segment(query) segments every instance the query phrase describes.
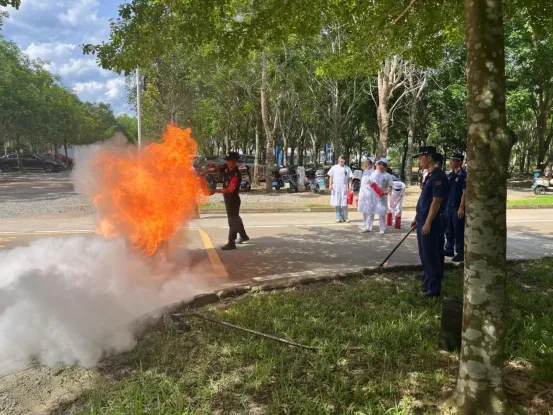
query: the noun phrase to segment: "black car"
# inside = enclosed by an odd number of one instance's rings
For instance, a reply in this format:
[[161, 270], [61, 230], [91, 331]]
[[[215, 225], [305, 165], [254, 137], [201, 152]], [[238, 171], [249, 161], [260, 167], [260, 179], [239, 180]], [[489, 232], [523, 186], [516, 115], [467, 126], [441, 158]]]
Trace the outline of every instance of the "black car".
[[[66, 168], [66, 166], [60, 161], [53, 159], [47, 159], [41, 156], [26, 153], [20, 154], [20, 156], [23, 169], [30, 170], [42, 170], [48, 172], [57, 172]], [[13, 170], [17, 170], [19, 167], [17, 158], [17, 154], [11, 154], [0, 158], [0, 169], [4, 172], [9, 172]]]

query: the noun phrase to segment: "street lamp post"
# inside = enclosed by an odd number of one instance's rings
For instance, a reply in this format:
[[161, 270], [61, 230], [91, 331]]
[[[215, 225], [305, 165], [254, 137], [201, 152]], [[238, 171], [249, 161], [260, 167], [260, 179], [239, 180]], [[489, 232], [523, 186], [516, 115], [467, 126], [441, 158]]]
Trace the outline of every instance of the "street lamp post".
[[139, 150], [140, 150], [142, 145], [141, 128], [141, 89], [140, 74], [140, 70], [138, 66], [137, 65], [136, 74], [136, 84], [137, 102], [136, 100], [137, 106], [137, 121], [138, 127], [137, 131], [138, 145]]

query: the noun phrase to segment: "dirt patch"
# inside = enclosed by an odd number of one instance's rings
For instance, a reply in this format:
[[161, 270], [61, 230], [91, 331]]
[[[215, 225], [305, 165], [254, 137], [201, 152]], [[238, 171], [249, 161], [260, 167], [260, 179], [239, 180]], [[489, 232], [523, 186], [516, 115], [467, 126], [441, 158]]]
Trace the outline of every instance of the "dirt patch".
[[79, 368], [66, 368], [62, 367], [50, 368], [38, 365], [33, 365], [26, 369], [0, 378], [0, 413], [6, 415], [50, 414], [53, 410], [66, 402], [71, 402], [88, 390], [95, 386], [100, 377], [96, 371]]
[[532, 369], [532, 364], [525, 362], [519, 362], [509, 361], [505, 368], [505, 377], [506, 389], [513, 402], [524, 407], [528, 414], [544, 414], [551, 413], [553, 406], [553, 384], [537, 384], [531, 380], [529, 374]]

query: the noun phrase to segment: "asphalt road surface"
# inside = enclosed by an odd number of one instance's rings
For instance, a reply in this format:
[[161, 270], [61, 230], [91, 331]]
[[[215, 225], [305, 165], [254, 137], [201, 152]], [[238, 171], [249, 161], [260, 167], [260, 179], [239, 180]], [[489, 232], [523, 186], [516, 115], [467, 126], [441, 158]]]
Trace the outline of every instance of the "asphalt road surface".
[[[360, 215], [356, 212], [350, 215], [353, 222], [346, 224], [336, 224], [333, 213], [243, 214], [244, 223], [251, 240], [234, 251], [221, 252], [218, 248], [226, 242], [228, 231], [227, 220], [224, 215], [208, 215], [184, 225], [171, 243], [174, 258], [192, 270], [215, 280], [216, 285], [252, 281], [263, 281], [298, 276], [328, 274], [351, 271], [378, 265], [404, 236], [414, 213], [408, 211], [401, 230], [391, 230], [383, 236], [378, 233], [359, 233]], [[508, 259], [536, 259], [553, 253], [553, 209], [508, 210]], [[3, 219], [0, 224], [0, 252], [26, 245], [34, 240], [47, 237], [64, 238], [80, 235], [87, 237], [96, 237], [93, 232], [93, 217], [54, 220], [38, 219]], [[406, 265], [419, 263], [416, 237], [413, 233], [390, 259], [390, 265]]]

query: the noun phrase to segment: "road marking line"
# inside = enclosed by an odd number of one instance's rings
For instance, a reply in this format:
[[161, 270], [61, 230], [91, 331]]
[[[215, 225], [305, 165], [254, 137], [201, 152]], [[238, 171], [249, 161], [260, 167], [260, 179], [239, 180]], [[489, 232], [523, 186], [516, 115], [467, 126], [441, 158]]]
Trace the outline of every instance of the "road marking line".
[[207, 253], [208, 257], [213, 268], [216, 276], [225, 278], [229, 276], [229, 275], [218, 254], [208, 234], [202, 229], [198, 229], [198, 230]]

